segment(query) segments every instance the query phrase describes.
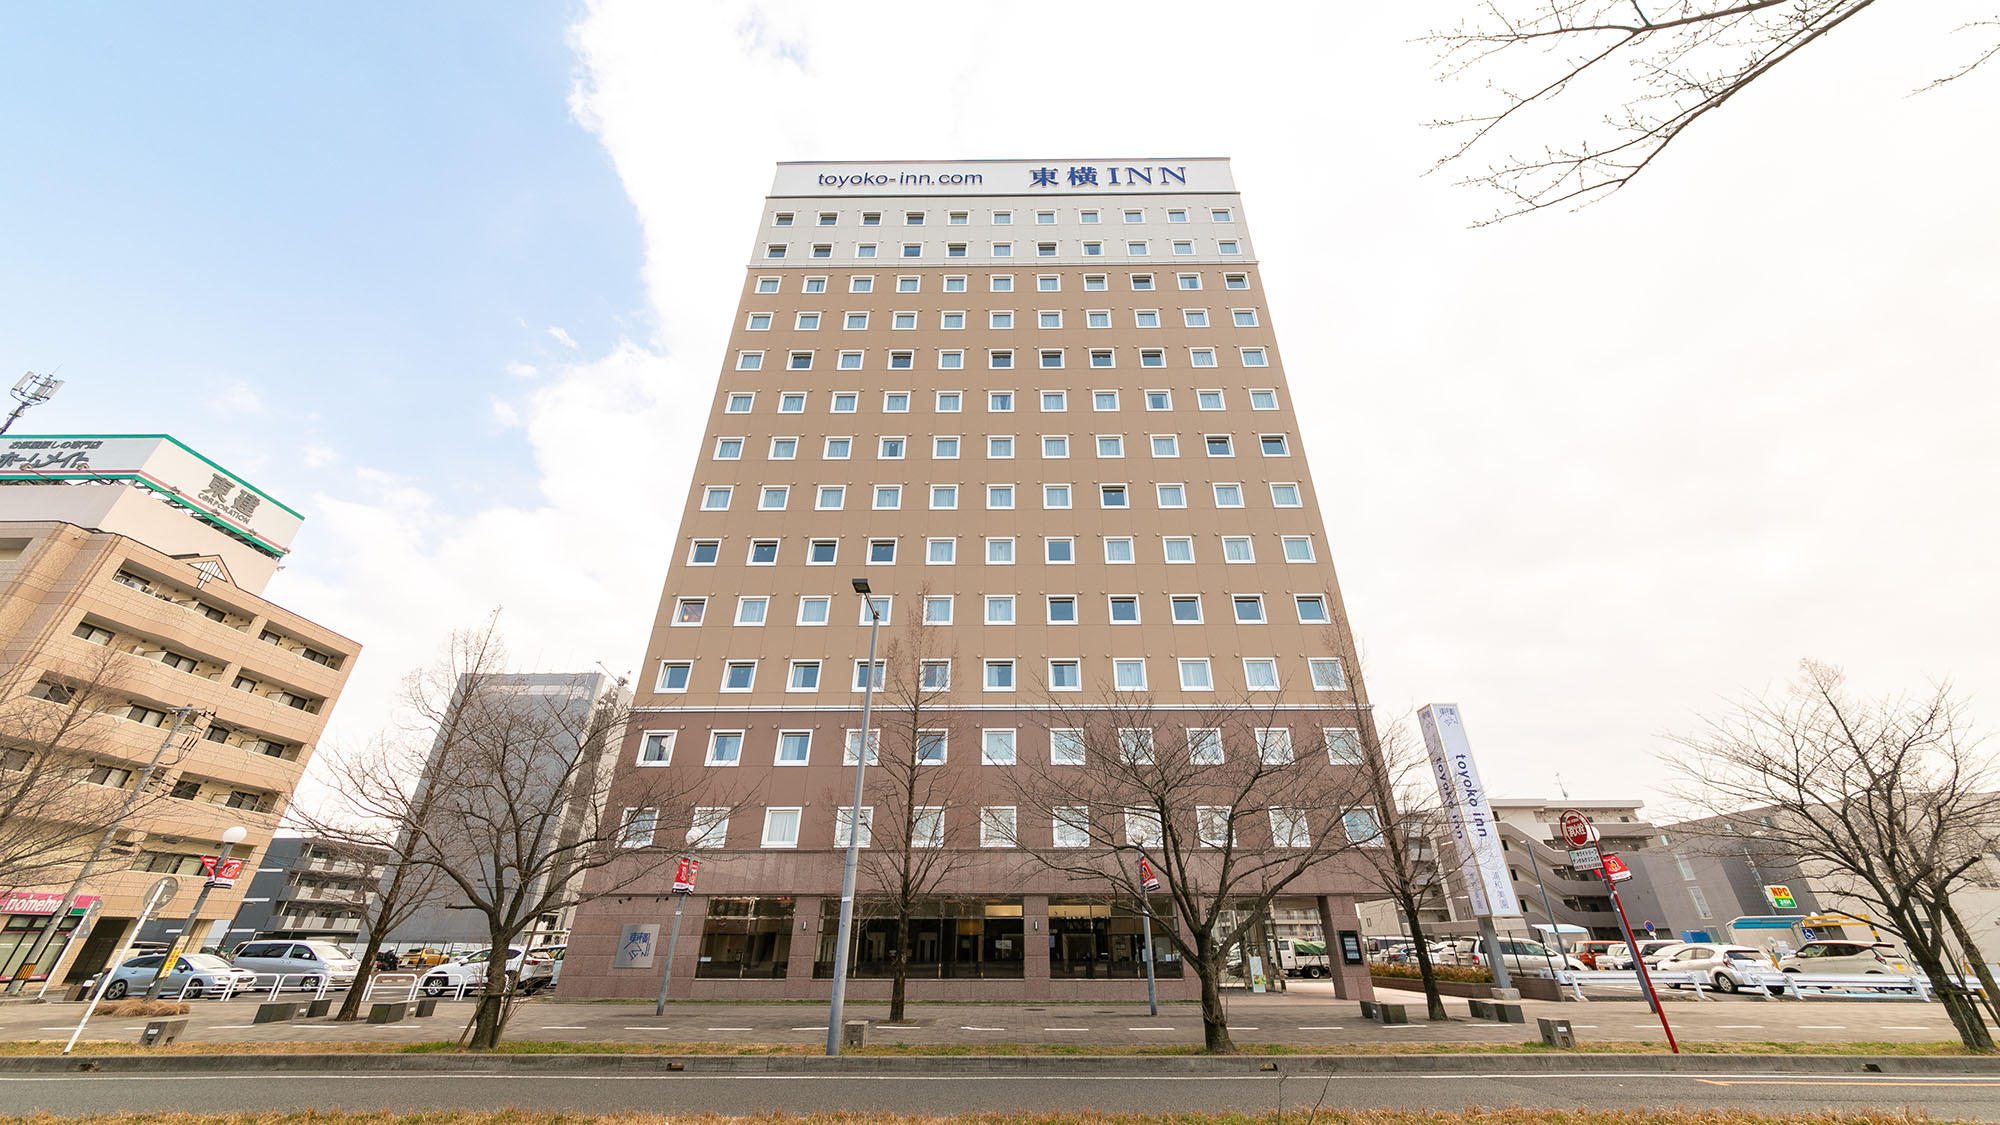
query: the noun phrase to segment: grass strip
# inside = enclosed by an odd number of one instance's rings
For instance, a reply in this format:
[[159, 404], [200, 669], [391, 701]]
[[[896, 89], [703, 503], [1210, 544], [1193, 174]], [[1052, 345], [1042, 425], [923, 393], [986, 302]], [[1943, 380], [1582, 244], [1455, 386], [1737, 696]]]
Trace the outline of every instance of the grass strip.
[[[187, 1042], [141, 1050], [130, 1040], [87, 1040], [78, 1044], [71, 1056], [141, 1056], [355, 1054], [509, 1054], [815, 1057], [825, 1053], [819, 1044], [785, 1043], [738, 1044], [709, 1042], [654, 1043], [511, 1040], [491, 1052], [470, 1052], [451, 1041], [409, 1042]], [[1516, 1044], [1426, 1043], [1405, 1042], [1310, 1045], [1238, 1043], [1236, 1056], [1528, 1055], [1551, 1054], [1669, 1054], [1664, 1041], [1591, 1041], [1571, 1050], [1548, 1047], [1536, 1040]], [[1122, 1046], [1025, 1043], [937, 1044], [876, 1043], [859, 1049], [845, 1048], [843, 1055], [898, 1057], [1096, 1057], [1197, 1056], [1209, 1053], [1194, 1045], [1140, 1045]], [[1817, 1056], [1854, 1055], [1923, 1057], [1976, 1055], [1955, 1041], [1889, 1042], [1858, 1041], [1814, 1043], [1767, 1041], [1743, 1042], [1681, 1043], [1682, 1053], [1708, 1055]], [[61, 1054], [61, 1040], [0, 1042], [0, 1057], [43, 1057]]]
[[18, 1117], [0, 1116], [0, 1121], [30, 1125], [1058, 1125], [1913, 1125], [1931, 1120], [1918, 1112], [1853, 1111], [1767, 1114], [1737, 1110], [1564, 1110], [1516, 1107], [1451, 1111], [1385, 1109], [1271, 1113], [1191, 1113], [1156, 1115], [1101, 1113], [986, 1113], [930, 1117], [873, 1112], [834, 1112], [805, 1115], [774, 1114], [734, 1117], [705, 1114], [580, 1114], [522, 1111], [434, 1111], [411, 1113], [316, 1111], [207, 1115], [191, 1113], [132, 1113], [58, 1117], [46, 1114]]

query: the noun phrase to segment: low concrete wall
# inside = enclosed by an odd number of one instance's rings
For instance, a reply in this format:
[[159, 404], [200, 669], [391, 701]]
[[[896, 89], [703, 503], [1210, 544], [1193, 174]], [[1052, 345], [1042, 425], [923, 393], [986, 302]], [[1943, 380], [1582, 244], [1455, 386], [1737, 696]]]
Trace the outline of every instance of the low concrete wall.
[[[1559, 1001], [1565, 998], [1562, 989], [1552, 978], [1516, 976], [1510, 980], [1525, 999]], [[1439, 980], [1437, 984], [1440, 995], [1464, 998], [1491, 998], [1492, 984]], [[1377, 988], [1422, 992], [1423, 986], [1421, 979], [1371, 975], [1371, 979]]]

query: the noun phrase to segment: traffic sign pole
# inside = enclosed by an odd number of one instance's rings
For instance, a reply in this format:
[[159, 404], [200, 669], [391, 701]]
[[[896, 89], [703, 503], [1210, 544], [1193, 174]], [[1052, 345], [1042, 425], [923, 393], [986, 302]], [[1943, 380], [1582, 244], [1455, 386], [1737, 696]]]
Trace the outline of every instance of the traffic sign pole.
[[1612, 869], [1608, 866], [1601, 874], [1609, 891], [1636, 970], [1639, 976], [1645, 996], [1661, 1023], [1672, 1053], [1679, 1054], [1678, 1046], [1645, 964], [1612, 876]]

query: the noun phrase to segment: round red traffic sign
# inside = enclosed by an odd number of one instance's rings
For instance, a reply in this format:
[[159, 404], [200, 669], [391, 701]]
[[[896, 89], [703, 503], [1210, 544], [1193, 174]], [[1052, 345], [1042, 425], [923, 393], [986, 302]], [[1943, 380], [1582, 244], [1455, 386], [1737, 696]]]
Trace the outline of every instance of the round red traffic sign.
[[1581, 848], [1592, 842], [1593, 832], [1591, 824], [1579, 810], [1570, 809], [1563, 812], [1559, 819], [1559, 830], [1565, 841], [1573, 848]]

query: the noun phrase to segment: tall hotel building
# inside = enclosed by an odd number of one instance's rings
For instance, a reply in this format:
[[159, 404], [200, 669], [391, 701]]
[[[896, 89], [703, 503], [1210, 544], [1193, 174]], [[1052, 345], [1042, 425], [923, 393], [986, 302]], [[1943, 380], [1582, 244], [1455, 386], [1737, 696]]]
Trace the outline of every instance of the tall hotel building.
[[[1052, 874], [1029, 853], [1060, 844], [1058, 826], [1015, 819], [1006, 771], [1052, 750], [1045, 707], [1141, 693], [1163, 711], [1243, 697], [1321, 719], [1334, 693], [1361, 719], [1343, 647], [1344, 614], [1241, 199], [1225, 159], [780, 164], [752, 240], [739, 303], [653, 630], [611, 801], [616, 813], [652, 770], [707, 771], [732, 811], [693, 843], [702, 864], [669, 982], [675, 997], [810, 997], [827, 995], [842, 869], [836, 814], [849, 804], [869, 628], [851, 580], [865, 577], [886, 614], [881, 643], [927, 632], [925, 682], [948, 685], [949, 737], [931, 748], [962, 799], [928, 829], [941, 847], [972, 853], [946, 876], [912, 928], [912, 998], [1116, 997], [1143, 994], [1140, 919], [1097, 887]], [[673, 908], [671, 863], [581, 910], [561, 987], [569, 995], [640, 997], [656, 992]], [[1353, 929], [1359, 879], [1332, 863], [1303, 877], [1277, 911]], [[854, 997], [881, 997], [893, 921], [870, 920], [871, 879], [860, 880]], [[1164, 993], [1193, 996], [1197, 983], [1159, 944]], [[892, 723], [877, 692], [876, 730]]]

